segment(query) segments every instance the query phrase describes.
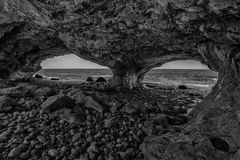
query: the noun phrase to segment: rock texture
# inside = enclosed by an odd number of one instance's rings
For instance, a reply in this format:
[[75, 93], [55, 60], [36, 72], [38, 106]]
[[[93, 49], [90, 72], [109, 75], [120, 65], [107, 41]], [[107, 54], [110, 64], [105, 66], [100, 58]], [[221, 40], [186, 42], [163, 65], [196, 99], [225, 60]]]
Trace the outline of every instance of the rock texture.
[[[239, 42], [240, 30], [240, 0], [137, 0], [105, 0], [101, 1], [85, 0], [77, 0], [73, 1], [61, 0], [0, 0], [0, 78], [15, 77], [19, 78], [29, 76], [39, 69], [39, 63], [43, 60], [50, 57], [73, 53], [84, 59], [109, 67], [113, 71], [113, 76], [109, 82], [110, 87], [120, 87], [131, 88], [139, 86], [143, 80], [144, 74], [152, 68], [173, 60], [194, 59], [206, 64], [212, 69], [219, 72], [219, 79], [211, 94], [193, 112], [193, 118], [186, 128], [186, 132], [191, 133], [189, 137], [190, 141], [169, 145], [165, 150], [161, 148], [155, 155], [166, 155], [170, 160], [181, 159], [212, 159], [239, 159], [240, 125], [240, 88], [239, 84], [240, 66]], [[229, 151], [218, 149], [219, 141], [215, 142], [212, 138], [219, 138], [228, 144]], [[143, 152], [151, 158], [152, 151], [145, 148]], [[186, 141], [181, 136], [179, 140]], [[202, 143], [201, 139], [208, 139]], [[199, 153], [193, 157], [192, 153]]]
[[[172, 0], [158, 0], [150, 1], [146, 0], [136, 1], [122, 1], [118, 0], [106, 1], [78, 0], [73, 1], [63, 0], [56, 0], [52, 1], [44, 0], [35, 0], [31, 1], [27, 0], [2, 0], [0, 4], [0, 51], [1, 73], [1, 77], [5, 77], [14, 72], [18, 75], [25, 76], [24, 72], [31, 73], [39, 69], [39, 63], [43, 60], [50, 57], [73, 53], [80, 57], [109, 67], [112, 71], [114, 75], [110, 82], [111, 86], [124, 86], [130, 88], [137, 86], [142, 82], [145, 73], [154, 67], [159, 66], [169, 61], [180, 59], [195, 59], [207, 64], [217, 71], [222, 58], [233, 59], [239, 43], [239, 19], [239, 1], [197, 0], [182, 1]], [[217, 54], [209, 53], [210, 49]], [[223, 53], [228, 57], [223, 57]]]

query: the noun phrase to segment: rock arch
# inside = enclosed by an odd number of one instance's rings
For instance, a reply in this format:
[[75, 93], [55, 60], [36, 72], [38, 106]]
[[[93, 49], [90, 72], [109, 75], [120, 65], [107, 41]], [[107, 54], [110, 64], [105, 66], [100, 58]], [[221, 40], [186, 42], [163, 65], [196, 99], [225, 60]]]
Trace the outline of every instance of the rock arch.
[[[233, 152], [227, 157], [239, 155], [240, 129], [239, 125], [240, 121], [239, 109], [240, 89], [239, 83], [240, 67], [239, 39], [240, 33], [240, 0], [163, 0], [141, 0], [137, 1], [125, 0], [100, 1], [88, 0], [77, 1], [63, 0], [55, 0], [51, 3], [47, 0], [0, 0], [0, 59], [1, 77], [6, 77], [15, 71], [22, 72], [31, 72], [37, 69], [39, 60], [54, 55], [61, 55], [67, 52], [75, 54], [84, 59], [109, 67], [113, 72], [114, 76], [110, 82], [111, 86], [121, 86], [129, 88], [136, 86], [140, 83], [145, 72], [152, 68], [173, 60], [196, 59], [208, 65], [211, 69], [219, 72], [218, 82], [210, 94], [195, 111], [194, 117], [186, 129], [200, 135], [205, 134], [216, 135], [221, 133], [233, 140], [226, 140]], [[202, 144], [193, 145], [186, 143], [189, 153], [195, 152]], [[172, 157], [179, 157], [180, 152], [168, 153]], [[206, 153], [201, 154], [207, 157]]]

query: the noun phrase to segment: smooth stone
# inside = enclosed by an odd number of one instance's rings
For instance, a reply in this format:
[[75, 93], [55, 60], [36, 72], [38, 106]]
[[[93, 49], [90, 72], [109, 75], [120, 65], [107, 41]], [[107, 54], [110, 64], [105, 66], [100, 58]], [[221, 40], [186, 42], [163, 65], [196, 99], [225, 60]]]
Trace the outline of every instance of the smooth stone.
[[130, 157], [132, 154], [134, 150], [133, 148], [131, 148], [127, 149], [127, 150], [123, 152], [119, 152], [120, 157], [124, 160], [126, 159], [130, 159]]
[[98, 138], [102, 137], [102, 133], [98, 132], [95, 136], [94, 134], [94, 138]]
[[9, 112], [14, 109], [12, 108], [15, 107], [17, 104], [15, 100], [6, 95], [2, 95], [4, 96], [0, 96], [0, 112], [4, 113]]
[[106, 83], [107, 81], [105, 78], [101, 77], [100, 77], [95, 81], [97, 82]]
[[111, 102], [107, 104], [111, 107], [110, 108], [111, 113], [115, 113], [121, 106], [121, 104], [116, 102]]
[[130, 114], [136, 113], [140, 110], [138, 109], [141, 108], [137, 103], [128, 103], [128, 104], [122, 107], [121, 112], [124, 112]]
[[9, 152], [8, 157], [18, 157], [19, 156], [21, 152], [21, 148], [19, 147], [15, 147], [17, 148], [14, 148]]
[[57, 77], [53, 77], [49, 79], [52, 81], [54, 81], [61, 80]]
[[78, 156], [80, 153], [80, 147], [75, 147], [77, 148], [72, 148], [71, 150], [71, 154], [74, 156]]
[[37, 137], [38, 141], [42, 142], [40, 143], [45, 143], [46, 142], [46, 138], [43, 136], [42, 135], [38, 135]]
[[17, 86], [8, 88], [0, 89], [0, 95], [6, 95], [14, 97], [23, 97], [29, 92], [28, 88], [24, 85], [21, 85]]
[[59, 153], [57, 149], [51, 149], [48, 151], [48, 155], [52, 157], [57, 157]]
[[189, 89], [188, 88], [188, 87], [184, 85], [180, 85], [179, 84], [178, 89], [183, 90]]
[[72, 139], [72, 141], [73, 143], [77, 141], [81, 138], [82, 134], [81, 133], [78, 133], [74, 134], [74, 135]]
[[39, 88], [36, 90], [34, 92], [35, 95], [40, 97], [41, 96], [46, 96], [51, 94], [52, 93], [52, 89], [48, 87], [42, 87], [44, 88]]
[[99, 151], [99, 150], [96, 145], [96, 142], [92, 142], [88, 148], [87, 147], [87, 152], [90, 154], [94, 153], [98, 153]]
[[33, 74], [33, 77], [39, 79], [43, 78], [43, 76], [39, 74], [35, 74], [34, 76]]
[[67, 146], [63, 146], [61, 149], [61, 153], [63, 154], [67, 152], [68, 148]]
[[94, 82], [94, 78], [92, 77], [88, 77], [86, 81], [89, 82]]

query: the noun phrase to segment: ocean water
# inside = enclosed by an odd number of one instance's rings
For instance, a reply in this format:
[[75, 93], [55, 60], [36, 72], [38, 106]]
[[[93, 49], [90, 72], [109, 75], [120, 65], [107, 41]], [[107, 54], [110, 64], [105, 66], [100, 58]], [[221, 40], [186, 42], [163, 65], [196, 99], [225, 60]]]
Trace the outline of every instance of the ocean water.
[[[148, 72], [145, 76], [144, 82], [147, 83], [154, 83], [169, 86], [188, 85], [186, 86], [201, 87], [210, 88], [216, 84], [218, 76], [218, 73], [210, 70], [193, 70], [187, 69], [189, 70], [183, 69], [152, 69], [152, 70]], [[67, 82], [85, 82], [87, 78], [91, 76], [96, 79], [99, 77], [103, 77], [107, 79], [109, 79], [112, 75], [111, 71], [107, 69], [44, 69], [40, 71], [37, 73], [44, 75], [46, 78], [57, 77], [62, 81]]]

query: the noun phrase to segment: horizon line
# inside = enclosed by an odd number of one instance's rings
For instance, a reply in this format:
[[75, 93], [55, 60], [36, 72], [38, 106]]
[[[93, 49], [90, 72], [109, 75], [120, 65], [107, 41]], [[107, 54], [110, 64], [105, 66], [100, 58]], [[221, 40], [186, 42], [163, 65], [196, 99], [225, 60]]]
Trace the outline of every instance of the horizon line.
[[[206, 69], [202, 68], [196, 69], [197, 68], [193, 69], [189, 69], [185, 68], [181, 69], [177, 68], [173, 69], [175, 68], [168, 68], [170, 69], [166, 68], [154, 68], [150, 70], [162, 69], [160, 70], [209, 70], [211, 69]], [[57, 70], [64, 69], [106, 69], [111, 70], [108, 68], [43, 68], [40, 70], [47, 69], [57, 69], [55, 70], [59, 69]]]

